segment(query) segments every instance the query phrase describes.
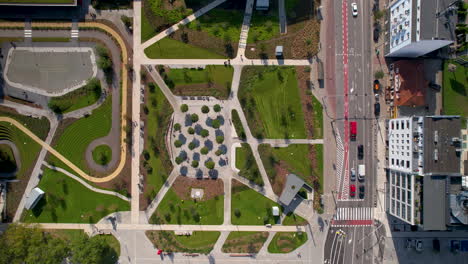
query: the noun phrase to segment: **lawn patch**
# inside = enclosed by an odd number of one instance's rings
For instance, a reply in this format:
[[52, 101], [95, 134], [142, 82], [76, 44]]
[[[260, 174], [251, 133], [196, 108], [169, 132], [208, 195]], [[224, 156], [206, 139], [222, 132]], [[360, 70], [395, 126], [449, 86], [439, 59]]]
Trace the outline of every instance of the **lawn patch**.
[[259, 171], [258, 166], [254, 158], [250, 145], [246, 143], [242, 143], [240, 148], [236, 148], [236, 168], [240, 169], [239, 175], [258, 185], [263, 186], [264, 184], [263, 180]]
[[283, 220], [281, 225], [290, 226], [307, 225], [308, 223], [305, 219], [291, 212], [287, 214], [287, 215]]
[[220, 232], [214, 231], [195, 231], [189, 236], [178, 236], [172, 231], [146, 231], [145, 233], [149, 239], [157, 249], [161, 249], [166, 252], [172, 252], [195, 253], [208, 254], [213, 248], [220, 235]]
[[242, 77], [239, 90], [239, 98], [251, 130], [256, 138], [306, 138], [306, 132], [304, 124], [304, 118], [301, 106], [301, 101], [294, 67], [268, 67], [248, 66], [243, 68]]
[[150, 219], [150, 223], [155, 224], [189, 224], [212, 225], [218, 225], [223, 223], [224, 195], [219, 195], [207, 200], [202, 199], [200, 201], [190, 198], [190, 193], [185, 193], [184, 197], [179, 197], [174, 190], [173, 186], [166, 194], [155, 212]]
[[51, 222], [56, 223], [95, 223], [108, 214], [119, 211], [127, 211], [131, 208], [128, 202], [114, 196], [93, 192], [76, 181], [62, 174], [62, 173], [46, 168], [43, 171], [43, 175], [38, 187], [44, 191], [45, 195], [32, 210], [24, 210], [22, 218], [24, 222], [33, 223], [47, 223]]
[[278, 206], [282, 210], [281, 206], [252, 189], [236, 181], [233, 181], [232, 197], [231, 204], [231, 221], [233, 225], [256, 225], [275, 224], [279, 218], [272, 215], [272, 206]]
[[233, 68], [229, 66], [216, 66], [210, 65], [203, 69], [202, 68], [196, 69], [175, 69], [165, 68], [164, 72], [162, 71], [162, 76], [175, 95], [188, 96], [212, 96], [222, 100], [229, 97], [231, 90], [231, 84], [233, 73]]
[[224, 40], [228, 42], [239, 42], [244, 13], [238, 10], [227, 10], [219, 8], [215, 8], [187, 25], [191, 29], [205, 32], [214, 37]]
[[268, 253], [288, 253], [293, 251], [302, 245], [307, 241], [307, 233], [301, 232], [302, 233], [296, 232], [277, 232], [273, 238], [268, 247]]
[[107, 145], [98, 145], [92, 152], [93, 160], [98, 164], [103, 166], [108, 164], [111, 161], [112, 157], [112, 152], [111, 148]]
[[72, 38], [64, 37], [33, 37], [32, 40], [34, 42], [69, 42], [71, 39]]
[[56, 97], [52, 97], [48, 104], [49, 108], [53, 110], [56, 113], [60, 114], [70, 112], [93, 104], [98, 101], [102, 93], [100, 81], [96, 78], [92, 78], [86, 85], [62, 96]]
[[45, 140], [47, 136], [50, 129], [50, 125], [48, 119], [44, 117], [40, 118], [34, 118], [27, 116], [21, 115], [14, 110], [8, 107], [0, 106], [0, 116], [13, 118], [22, 124], [42, 140]]
[[227, 253], [258, 253], [262, 247], [264, 243], [268, 237], [268, 232], [230, 232], [222, 248], [222, 252]]
[[[467, 68], [452, 60], [449, 60], [444, 63], [443, 82], [443, 114], [448, 115], [459, 115], [466, 118], [468, 117], [468, 72]], [[456, 68], [454, 72], [449, 71], [449, 65], [451, 64], [455, 65]], [[466, 120], [462, 118], [462, 123], [466, 128]]]
[[[141, 170], [145, 177], [146, 185], [142, 196], [148, 205], [157, 194], [171, 172], [173, 168], [165, 142], [166, 136], [173, 111], [172, 107], [167, 100], [162, 92], [156, 84], [152, 83], [148, 85], [149, 89], [145, 89], [146, 93], [145, 97], [146, 99], [142, 113], [148, 113], [144, 115], [143, 120], [145, 123], [145, 134], [143, 158], [141, 158], [142, 164]], [[139, 204], [144, 205], [143, 200]]]
[[148, 47], [144, 51], [148, 58], [155, 59], [224, 59], [225, 57], [212, 52], [207, 49], [201, 48], [188, 44], [182, 42], [171, 38], [166, 37]]
[[280, 36], [278, 10], [277, 1], [272, 1], [268, 12], [255, 10], [252, 15], [247, 42], [249, 44], [256, 43], [260, 41], [264, 41], [273, 39]]
[[236, 132], [237, 136], [242, 140], [245, 140], [246, 138], [246, 134], [238, 113], [237, 110], [233, 109], [231, 112], [232, 121], [234, 125]]

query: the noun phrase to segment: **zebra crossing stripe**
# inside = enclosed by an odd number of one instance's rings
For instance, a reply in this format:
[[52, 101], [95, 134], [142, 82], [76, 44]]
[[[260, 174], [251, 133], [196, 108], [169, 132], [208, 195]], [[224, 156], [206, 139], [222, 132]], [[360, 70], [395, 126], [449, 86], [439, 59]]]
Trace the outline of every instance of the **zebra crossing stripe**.
[[71, 32], [71, 38], [78, 38], [79, 36], [79, 30], [72, 29]]
[[30, 29], [25, 29], [24, 32], [24, 37], [28, 38], [32, 37], [32, 30]]

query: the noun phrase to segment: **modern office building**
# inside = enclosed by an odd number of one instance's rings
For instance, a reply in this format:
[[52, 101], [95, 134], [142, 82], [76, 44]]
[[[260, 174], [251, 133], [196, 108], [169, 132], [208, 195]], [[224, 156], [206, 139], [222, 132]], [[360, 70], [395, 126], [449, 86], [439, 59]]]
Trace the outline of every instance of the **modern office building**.
[[457, 1], [451, 0], [395, 0], [390, 3], [385, 24], [386, 31], [385, 34], [385, 56], [390, 57], [407, 57], [412, 58], [422, 56], [446, 46], [452, 44], [455, 37], [454, 32], [457, 16]]
[[403, 221], [412, 225], [420, 225], [426, 230], [446, 230], [447, 226], [453, 225], [449, 199], [451, 195], [458, 195], [462, 191], [460, 167], [461, 150], [461, 121], [459, 116], [415, 116], [388, 120], [388, 156], [387, 209], [390, 214]]

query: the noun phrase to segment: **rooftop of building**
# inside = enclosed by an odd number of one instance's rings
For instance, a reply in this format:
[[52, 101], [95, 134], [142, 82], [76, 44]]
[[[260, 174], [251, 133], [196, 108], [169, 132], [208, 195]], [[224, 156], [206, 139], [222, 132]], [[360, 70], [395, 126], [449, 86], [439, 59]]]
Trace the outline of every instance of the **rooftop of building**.
[[455, 38], [454, 32], [457, 18], [456, 1], [452, 0], [422, 0], [421, 3], [421, 7], [420, 24], [421, 26], [419, 34], [420, 34], [420, 39], [425, 40], [437, 39], [454, 40]]
[[394, 73], [393, 80], [394, 95], [393, 98], [395, 106], [412, 106], [410, 107], [423, 106], [427, 103], [425, 101], [426, 90], [429, 83], [424, 76], [424, 65], [422, 61], [416, 60], [399, 60], [393, 64]]
[[398, 49], [411, 43], [411, 36], [412, 32], [411, 28], [412, 24], [412, 0], [398, 0], [393, 3], [390, 7], [390, 21], [389, 19], [390, 27], [390, 53]]
[[424, 230], [446, 230], [446, 226], [448, 221], [448, 198], [446, 192], [447, 176], [426, 176], [423, 180], [423, 226]]
[[286, 183], [282, 193], [279, 199], [281, 203], [285, 205], [289, 205], [301, 188], [304, 186], [305, 182], [300, 178], [294, 174], [288, 174]]
[[459, 116], [426, 116], [424, 119], [424, 136], [423, 140], [424, 150], [424, 173], [432, 175], [460, 175], [460, 153], [458, 152], [460, 143], [455, 139], [460, 139], [461, 131], [461, 121]]

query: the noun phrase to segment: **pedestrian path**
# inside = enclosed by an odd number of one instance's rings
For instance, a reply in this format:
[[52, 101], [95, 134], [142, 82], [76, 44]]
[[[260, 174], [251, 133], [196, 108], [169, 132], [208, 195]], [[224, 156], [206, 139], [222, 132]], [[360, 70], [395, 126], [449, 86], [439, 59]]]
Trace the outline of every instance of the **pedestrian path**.
[[32, 36], [32, 30], [30, 29], [24, 29], [24, 37], [27, 38], [31, 38]]
[[343, 208], [337, 208], [336, 214], [331, 222], [331, 226], [337, 227], [354, 226], [371, 226], [373, 223], [373, 208], [369, 207], [357, 207], [353, 208], [345, 207]]
[[78, 38], [79, 36], [79, 30], [77, 29], [72, 29], [71, 32], [71, 38]]

